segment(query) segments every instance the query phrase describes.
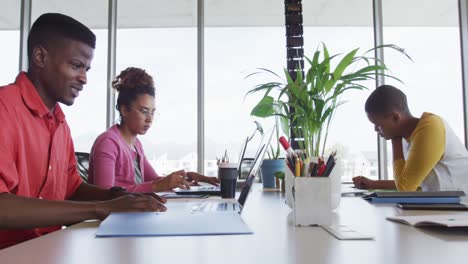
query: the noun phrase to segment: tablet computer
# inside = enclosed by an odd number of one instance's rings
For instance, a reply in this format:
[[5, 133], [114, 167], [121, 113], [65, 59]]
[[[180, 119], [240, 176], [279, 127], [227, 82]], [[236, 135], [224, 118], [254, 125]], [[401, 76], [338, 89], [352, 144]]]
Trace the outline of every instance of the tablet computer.
[[468, 207], [464, 204], [410, 204], [398, 203], [397, 206], [402, 209], [413, 210], [455, 210], [468, 211]]

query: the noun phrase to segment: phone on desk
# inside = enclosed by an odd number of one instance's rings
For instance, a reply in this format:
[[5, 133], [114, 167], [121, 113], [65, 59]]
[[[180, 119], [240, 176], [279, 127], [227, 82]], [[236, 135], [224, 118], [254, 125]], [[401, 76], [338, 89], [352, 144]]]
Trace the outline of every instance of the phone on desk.
[[464, 204], [410, 204], [398, 203], [397, 206], [402, 209], [411, 210], [455, 210], [468, 211], [468, 207]]

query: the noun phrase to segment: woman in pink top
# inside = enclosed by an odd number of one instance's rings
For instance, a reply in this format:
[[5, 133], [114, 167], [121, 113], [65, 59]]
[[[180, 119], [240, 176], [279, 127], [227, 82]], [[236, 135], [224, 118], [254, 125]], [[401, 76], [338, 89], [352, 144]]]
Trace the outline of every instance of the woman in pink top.
[[207, 177], [194, 172], [186, 172], [182, 170], [174, 172], [165, 177], [160, 177], [151, 166], [145, 156], [141, 143], [136, 135], [144, 135], [152, 125], [155, 109], [155, 90], [153, 78], [142, 69], [130, 67], [121, 72], [112, 83], [114, 89], [119, 91], [116, 108], [120, 114], [121, 119], [120, 124], [114, 125], [96, 139], [90, 154], [89, 175], [88, 179], [90, 183], [107, 188], [115, 186], [124, 187], [130, 192], [157, 192], [170, 190], [177, 187], [182, 188], [190, 188], [190, 184], [195, 184], [200, 181], [218, 185], [218, 179], [214, 177]]

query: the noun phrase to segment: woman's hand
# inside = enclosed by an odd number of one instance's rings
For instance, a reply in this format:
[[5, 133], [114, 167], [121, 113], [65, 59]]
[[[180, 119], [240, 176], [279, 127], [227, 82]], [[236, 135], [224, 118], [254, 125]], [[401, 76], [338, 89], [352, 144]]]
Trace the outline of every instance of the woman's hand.
[[169, 191], [173, 189], [178, 187], [182, 189], [190, 189], [190, 184], [186, 179], [186, 174], [184, 170], [180, 170], [175, 172], [174, 172], [164, 177], [163, 178], [153, 182], [153, 191], [158, 192], [165, 191]]
[[358, 176], [353, 178], [352, 179], [352, 180], [356, 188], [361, 189], [375, 189], [374, 184], [375, 186], [375, 181], [367, 178], [363, 176]]
[[187, 172], [186, 174], [187, 176], [187, 180], [193, 185], [198, 185], [198, 182], [204, 182], [217, 186], [219, 183], [219, 179], [216, 177], [209, 177], [199, 174], [195, 172]]

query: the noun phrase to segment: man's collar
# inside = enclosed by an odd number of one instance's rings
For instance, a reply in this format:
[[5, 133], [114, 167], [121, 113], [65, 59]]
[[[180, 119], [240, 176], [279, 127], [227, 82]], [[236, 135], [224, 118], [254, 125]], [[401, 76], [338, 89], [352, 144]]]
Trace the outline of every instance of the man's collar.
[[[51, 112], [45, 104], [39, 94], [37, 90], [26, 74], [25, 72], [21, 72], [16, 78], [15, 83], [19, 87], [21, 95], [25, 104], [30, 110], [33, 114], [42, 118], [47, 115]], [[65, 116], [58, 103], [56, 104], [52, 113], [56, 120], [62, 123], [65, 119]]]

